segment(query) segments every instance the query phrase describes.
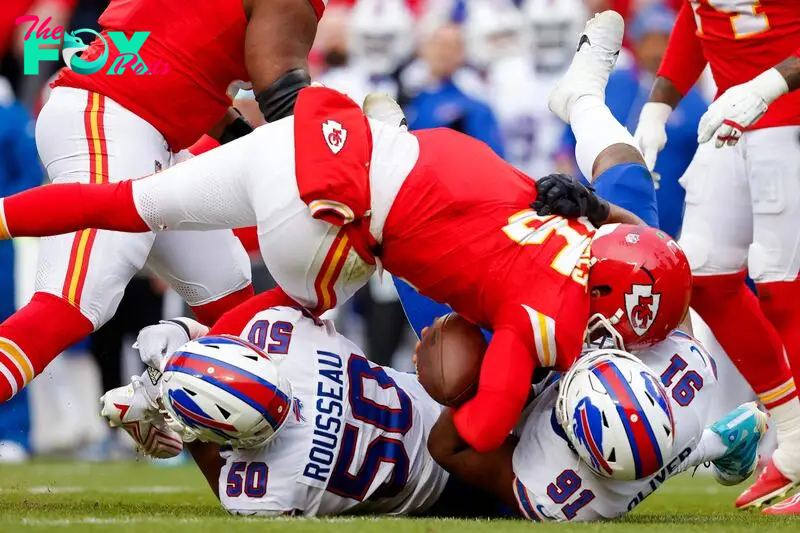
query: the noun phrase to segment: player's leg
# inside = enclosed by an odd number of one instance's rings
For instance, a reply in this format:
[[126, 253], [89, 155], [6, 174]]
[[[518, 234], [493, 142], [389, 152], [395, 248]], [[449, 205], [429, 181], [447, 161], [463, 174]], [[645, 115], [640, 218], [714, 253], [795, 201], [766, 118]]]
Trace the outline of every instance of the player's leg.
[[253, 296], [249, 258], [241, 243], [230, 230], [215, 230], [206, 232], [193, 231], [179, 232], [165, 232], [157, 235], [148, 260], [148, 267], [183, 297], [201, 323], [212, 326], [224, 313]]
[[[797, 222], [800, 218], [800, 147], [797, 140], [800, 127], [780, 127], [753, 131], [746, 134], [742, 140], [746, 157], [746, 168], [753, 208], [753, 242], [749, 251], [749, 272], [756, 284], [762, 309], [780, 336], [796, 380], [800, 377], [800, 309], [797, 304], [800, 293], [800, 234], [797, 230]], [[778, 447], [772, 458], [773, 465], [787, 478], [800, 483], [800, 402], [794, 400], [774, 409], [773, 416], [777, 431]], [[766, 483], [760, 480], [749, 492], [762, 493]]]
[[[30, 303], [0, 325], [0, 402], [8, 399], [44, 369], [51, 360], [71, 345], [83, 338], [113, 315], [129, 279], [143, 266], [154, 237], [150, 234], [124, 234], [94, 230], [85, 231], [41, 239], [35, 293]], [[55, 90], [40, 116], [37, 128], [37, 143], [41, 157], [52, 180], [58, 182], [102, 183], [122, 177], [140, 176], [153, 172], [155, 161], [168, 162], [169, 154], [160, 135], [143, 121], [102, 96], [84, 91], [60, 88]]]
[[549, 106], [554, 113], [571, 126], [576, 139], [576, 160], [582, 173], [590, 178], [599, 195], [636, 214], [650, 225], [658, 226], [658, 218], [655, 190], [651, 174], [647, 170], [642, 155], [629, 131], [619, 123], [605, 104], [605, 90], [609, 75], [614, 66], [621, 47], [624, 30], [624, 22], [618, 14], [612, 11], [607, 11], [596, 16], [588, 22], [579, 43], [578, 49], [567, 72], [550, 95]]
[[719, 150], [709, 145], [702, 145], [681, 181], [687, 191], [685, 216], [680, 243], [687, 255], [694, 274], [693, 292], [691, 305], [707, 324], [738, 370], [748, 382], [775, 420], [781, 441], [790, 438], [785, 429], [800, 424], [800, 405], [790, 369], [786, 361], [780, 337], [764, 313], [756, 297], [746, 284], [748, 250], [752, 241], [753, 227], [750, 190], [747, 184], [745, 158], [741, 146]]

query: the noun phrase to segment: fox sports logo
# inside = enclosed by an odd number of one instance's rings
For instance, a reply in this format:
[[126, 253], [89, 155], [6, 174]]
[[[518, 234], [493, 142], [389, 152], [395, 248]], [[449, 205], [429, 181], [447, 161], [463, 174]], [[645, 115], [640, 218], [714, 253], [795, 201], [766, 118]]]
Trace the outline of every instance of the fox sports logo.
[[[62, 52], [62, 57], [67, 68], [79, 74], [86, 75], [94, 74], [102, 69], [109, 57], [108, 44], [103, 36], [91, 29], [79, 29], [69, 33], [65, 34]], [[91, 34], [102, 41], [104, 45], [103, 52], [99, 57], [92, 61], [86, 61], [76, 54], [85, 51], [88, 47], [76, 34], [86, 33]]]

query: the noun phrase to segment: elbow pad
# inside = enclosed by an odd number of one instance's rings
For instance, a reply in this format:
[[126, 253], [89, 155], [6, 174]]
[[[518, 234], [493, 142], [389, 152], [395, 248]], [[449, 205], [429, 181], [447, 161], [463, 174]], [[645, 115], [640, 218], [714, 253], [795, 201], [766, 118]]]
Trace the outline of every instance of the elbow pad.
[[259, 104], [259, 108], [268, 122], [273, 122], [293, 114], [294, 106], [300, 90], [310, 85], [310, 75], [303, 69], [295, 69], [287, 72], [263, 91], [258, 94], [256, 98]]
[[236, 111], [241, 115], [225, 127], [222, 134], [218, 140], [220, 144], [225, 144], [244, 136], [252, 132], [253, 128], [247, 120], [242, 117], [240, 112]]

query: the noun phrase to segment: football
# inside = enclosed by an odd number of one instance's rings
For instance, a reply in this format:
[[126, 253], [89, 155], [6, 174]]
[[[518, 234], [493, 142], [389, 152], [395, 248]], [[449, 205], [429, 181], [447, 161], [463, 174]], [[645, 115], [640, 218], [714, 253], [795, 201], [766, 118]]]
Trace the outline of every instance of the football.
[[452, 313], [436, 320], [434, 324], [423, 333], [417, 352], [417, 367], [418, 379], [431, 397], [440, 404], [451, 407], [458, 407], [476, 394], [483, 357], [487, 347], [487, 342], [481, 330], [457, 314]]

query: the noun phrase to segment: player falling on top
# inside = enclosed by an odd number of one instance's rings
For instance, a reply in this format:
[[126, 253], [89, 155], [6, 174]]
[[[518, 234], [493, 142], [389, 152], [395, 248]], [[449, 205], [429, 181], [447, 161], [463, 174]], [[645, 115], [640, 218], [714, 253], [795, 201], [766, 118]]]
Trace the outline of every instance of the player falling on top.
[[[112, 61], [120, 54], [105, 31], [151, 32], [137, 54], [146, 65], [168, 62], [170, 71], [163, 75], [106, 74], [106, 69], [84, 76], [63, 68], [37, 122], [37, 147], [52, 183], [107, 183], [151, 174], [178, 161], [177, 153], [208, 132], [225, 143], [253, 129], [231, 109], [226, 90], [235, 80], [251, 80], [264, 114], [269, 121], [289, 115], [299, 89], [308, 84], [307, 57], [326, 0], [246, 0], [240, 1], [114, 0], [99, 19]], [[58, 354], [112, 318], [130, 278], [145, 265], [167, 281], [205, 321], [212, 322], [224, 312], [252, 295], [249, 259], [230, 231], [165, 235], [128, 235], [92, 229], [41, 240], [35, 293], [30, 303], [0, 325], [0, 402], [5, 401], [31, 381]], [[89, 62], [104, 53], [104, 42], [97, 38], [81, 57]]]
[[[103, 395], [103, 414], [111, 423], [128, 429], [143, 452], [161, 457], [178, 455], [184, 441], [225, 509], [236, 515], [298, 514], [308, 516], [346, 514], [454, 514], [478, 516], [484, 513], [498, 514], [478, 491], [459, 491], [458, 483], [436, 464], [426, 449], [427, 438], [442, 409], [424, 390], [414, 375], [370, 363], [356, 345], [336, 332], [331, 321], [321, 321], [297, 308], [282, 307], [263, 310], [250, 317], [244, 329], [208, 328], [185, 317], [143, 329], [137, 339], [142, 358], [157, 361], [164, 376], [151, 382], [147, 376]], [[152, 426], [164, 428], [164, 408], [167, 412], [169, 445], [159, 445], [149, 438]], [[160, 346], [177, 336], [180, 340], [165, 355]]]
[[[453, 430], [479, 452], [499, 447], [519, 417], [535, 367], [568, 369], [580, 352], [589, 321], [592, 331], [604, 323], [630, 348], [663, 340], [686, 316], [691, 280], [686, 259], [674, 240], [647, 226], [609, 225], [597, 233], [590, 220], [538, 214], [528, 206], [537, 199], [537, 184], [496, 156], [485, 144], [444, 128], [410, 133], [400, 127], [366, 118], [360, 108], [341, 94], [322, 87], [301, 90], [294, 116], [260, 127], [249, 135], [155, 175], [138, 180], [102, 185], [62, 184], [45, 186], [1, 201], [2, 235], [11, 236], [56, 234], [87, 226], [132, 232], [224, 228], [257, 225], [262, 256], [280, 288], [255, 297], [222, 318], [243, 326], [256, 311], [278, 305], [302, 305], [320, 313], [349, 298], [380, 264], [433, 299], [448, 304], [468, 320], [493, 331], [477, 395], [457, 411]], [[629, 133], [615, 121], [603, 103], [603, 89], [622, 43], [623, 21], [616, 12], [606, 12], [587, 23], [587, 38], [551, 105], [576, 128], [580, 156], [594, 160], [594, 175], [649, 175]], [[596, 224], [638, 219], [592, 195], [573, 180], [557, 180], [539, 200], [547, 201], [552, 192], [574, 192]], [[32, 214], [43, 210], [51, 215], [45, 218]]]
[[[770, 69], [800, 48], [800, 8], [794, 0], [734, 1], [686, 1], [681, 9], [649, 101], [643, 108], [636, 134], [650, 166], [666, 140], [664, 125], [673, 107], [692, 86], [708, 62], [721, 95], [700, 122], [700, 142], [716, 136], [716, 146], [731, 145], [719, 151], [710, 143], [701, 145], [681, 181], [687, 190], [685, 216], [680, 241], [690, 261], [694, 276], [692, 307], [700, 314], [775, 420], [779, 446], [761, 478], [737, 500], [737, 507], [757, 506], [783, 494], [800, 481], [800, 406], [795, 383], [800, 374], [800, 309], [795, 305], [800, 295], [800, 233], [796, 232], [800, 211], [799, 177], [800, 157], [800, 92], [780, 97], [796, 79], [796, 57]], [[758, 289], [758, 299], [744, 283], [748, 270]], [[794, 370], [795, 380], [784, 355], [784, 348]], [[800, 512], [800, 502], [796, 502], [795, 512]]]

